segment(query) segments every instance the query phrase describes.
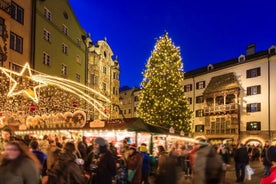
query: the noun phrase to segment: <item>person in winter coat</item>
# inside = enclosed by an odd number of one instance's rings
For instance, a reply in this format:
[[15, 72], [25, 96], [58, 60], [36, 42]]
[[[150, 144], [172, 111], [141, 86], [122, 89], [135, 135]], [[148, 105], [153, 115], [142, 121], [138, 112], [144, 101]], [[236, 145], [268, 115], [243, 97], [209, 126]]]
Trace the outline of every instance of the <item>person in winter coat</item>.
[[268, 160], [267, 155], [267, 151], [270, 146], [269, 142], [267, 141], [265, 144], [261, 154], [261, 159], [264, 166], [264, 176], [266, 176], [270, 175], [270, 168], [272, 165], [273, 164], [269, 161], [271, 160]]
[[142, 143], [140, 147], [140, 151], [143, 157], [142, 170], [142, 180], [141, 182], [145, 183], [143, 184], [147, 184], [149, 183], [148, 179], [150, 171], [151, 158], [150, 157], [147, 152], [147, 145], [144, 143]]
[[169, 156], [168, 152], [165, 151], [164, 147], [160, 145], [160, 146], [156, 147], [158, 148], [158, 163], [156, 179], [156, 184], [176, 184], [176, 163], [174, 159], [174, 158]]
[[97, 137], [95, 140], [95, 149], [97, 149], [98, 155], [97, 160], [94, 161], [94, 162], [97, 166], [95, 173], [94, 179], [94, 183], [97, 184], [112, 184], [112, 179], [116, 174], [116, 164], [111, 152], [107, 149], [107, 142], [101, 137]]
[[[136, 170], [133, 178], [131, 182], [130, 180], [129, 183], [132, 184], [140, 184], [142, 180], [142, 167], [143, 157], [136, 149], [136, 144], [133, 144], [129, 147], [128, 152], [129, 155], [126, 161], [127, 165], [128, 173], [129, 175], [129, 170]], [[129, 180], [129, 178], [127, 179]]]
[[5, 146], [4, 147], [5, 151], [4, 152], [3, 159], [1, 160], [0, 169], [0, 184], [38, 184], [39, 180], [39, 171], [41, 168], [41, 166], [38, 160], [28, 149], [27, 145], [24, 145], [24, 143], [17, 141], [12, 141], [10, 142], [6, 142]]
[[225, 174], [224, 165], [223, 161], [221, 157], [217, 152], [217, 151], [213, 146], [208, 144], [206, 141], [202, 139], [197, 143], [194, 158], [192, 183], [195, 184], [221, 184], [223, 180], [223, 178]]
[[261, 183], [259, 184], [269, 184], [276, 183], [276, 146], [272, 146], [268, 148], [267, 152], [267, 156], [268, 160], [272, 163], [272, 167], [270, 169], [271, 174], [267, 176], [265, 176], [261, 179]]
[[243, 182], [245, 177], [245, 168], [246, 166], [249, 162], [249, 158], [248, 153], [246, 148], [243, 144], [239, 143], [237, 147], [237, 149], [234, 154], [235, 167], [236, 173], [236, 182]]
[[62, 151], [59, 155], [58, 160], [54, 163], [53, 167], [49, 169], [47, 173], [48, 175], [48, 184], [85, 184], [87, 183], [87, 179], [84, 174], [84, 173], [80, 167], [76, 162], [76, 158], [75, 154], [76, 150], [74, 143], [68, 141], [65, 145], [64, 149]]

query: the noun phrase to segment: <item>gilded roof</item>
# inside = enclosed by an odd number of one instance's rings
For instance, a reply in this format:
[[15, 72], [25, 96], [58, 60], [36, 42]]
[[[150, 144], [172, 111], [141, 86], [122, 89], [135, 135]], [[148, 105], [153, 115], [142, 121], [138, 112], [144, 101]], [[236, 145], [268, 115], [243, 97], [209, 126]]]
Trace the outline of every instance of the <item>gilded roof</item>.
[[228, 90], [238, 88], [240, 88], [240, 86], [238, 82], [234, 73], [232, 72], [230, 73], [229, 73], [213, 77], [211, 79], [203, 94], [205, 95], [211, 93]]

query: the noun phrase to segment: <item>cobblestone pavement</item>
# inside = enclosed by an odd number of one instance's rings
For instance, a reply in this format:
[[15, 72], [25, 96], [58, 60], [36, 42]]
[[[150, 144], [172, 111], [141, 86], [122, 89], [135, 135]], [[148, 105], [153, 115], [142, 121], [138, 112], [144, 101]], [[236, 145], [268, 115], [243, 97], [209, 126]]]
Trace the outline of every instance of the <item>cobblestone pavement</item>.
[[[264, 169], [263, 164], [257, 161], [253, 161], [255, 162], [251, 162], [250, 165], [254, 170], [254, 174], [252, 176], [251, 180], [249, 180], [245, 179], [244, 184], [259, 184], [263, 174]], [[227, 170], [224, 184], [236, 184], [236, 180], [234, 163], [231, 163]], [[191, 178], [189, 177], [185, 177], [184, 172], [179, 172], [178, 177], [178, 184], [191, 184]], [[154, 179], [152, 176], [150, 179], [150, 183], [153, 184], [154, 184]]]

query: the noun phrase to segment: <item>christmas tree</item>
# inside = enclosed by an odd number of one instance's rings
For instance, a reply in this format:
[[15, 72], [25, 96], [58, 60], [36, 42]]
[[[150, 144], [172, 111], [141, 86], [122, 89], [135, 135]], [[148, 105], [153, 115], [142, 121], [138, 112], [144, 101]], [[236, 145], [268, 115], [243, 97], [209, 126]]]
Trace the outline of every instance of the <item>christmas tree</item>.
[[149, 59], [146, 65], [146, 69], [143, 73], [144, 78], [141, 84], [141, 92], [139, 96], [138, 113], [140, 118], [141, 118], [147, 123], [168, 128], [168, 129], [172, 127], [177, 131], [184, 131], [185, 133], [189, 133], [191, 129], [190, 124], [191, 112], [188, 106], [188, 102], [184, 95], [184, 91], [183, 82], [184, 78], [183, 65], [180, 53], [180, 49], [173, 44], [167, 33], [158, 39]]

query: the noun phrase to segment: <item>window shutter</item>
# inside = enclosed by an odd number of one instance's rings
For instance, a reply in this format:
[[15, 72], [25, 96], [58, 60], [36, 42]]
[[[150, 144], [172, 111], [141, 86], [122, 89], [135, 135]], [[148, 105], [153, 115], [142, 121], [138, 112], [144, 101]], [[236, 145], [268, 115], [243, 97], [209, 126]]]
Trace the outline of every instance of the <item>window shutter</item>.
[[260, 76], [261, 75], [261, 71], [260, 68], [257, 68], [257, 76]]
[[199, 83], [197, 81], [196, 85], [196, 89], [199, 89]]
[[246, 73], [247, 78], [250, 78], [250, 74], [251, 72], [250, 71], [252, 70], [247, 70]]
[[203, 81], [203, 88], [205, 88], [205, 81]]
[[247, 96], [250, 95], [251, 95], [251, 87], [247, 87]]
[[190, 84], [190, 89], [192, 92], [192, 84]]
[[257, 103], [257, 111], [261, 111], [261, 103]]
[[261, 86], [259, 84], [257, 87], [257, 94], [261, 94]]
[[251, 112], [251, 104], [247, 104], [247, 112]]

